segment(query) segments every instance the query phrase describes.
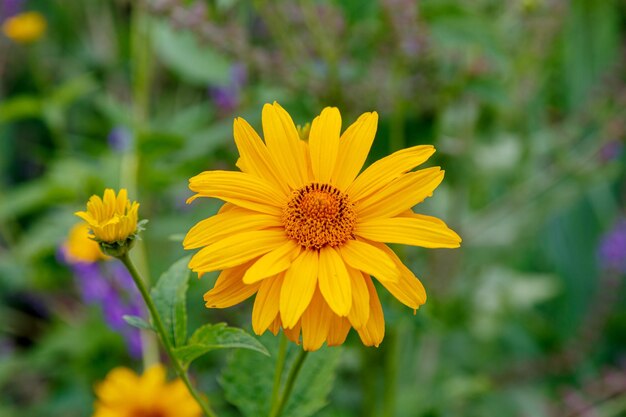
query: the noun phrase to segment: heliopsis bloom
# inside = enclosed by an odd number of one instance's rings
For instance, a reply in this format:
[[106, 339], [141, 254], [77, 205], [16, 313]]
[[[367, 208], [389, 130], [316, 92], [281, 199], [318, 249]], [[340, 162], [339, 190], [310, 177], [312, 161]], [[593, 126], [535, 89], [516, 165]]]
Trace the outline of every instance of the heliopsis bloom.
[[110, 371], [105, 380], [96, 387], [95, 391], [97, 398], [94, 417], [146, 417], [150, 416], [159, 417], [200, 417], [202, 412], [198, 405], [191, 396], [182, 381], [178, 379], [170, 383], [166, 383], [166, 372], [163, 366], [157, 365], [148, 369], [141, 377], [128, 368], [117, 368]]
[[127, 189], [121, 189], [117, 197], [112, 189], [105, 189], [103, 200], [97, 195], [92, 195], [87, 204], [87, 211], [76, 212], [75, 214], [87, 222], [95, 240], [100, 243], [107, 245], [102, 247], [106, 249], [108, 254], [118, 256], [115, 252], [116, 247], [123, 248], [127, 248], [127, 243], [131, 242], [135, 237], [139, 227], [138, 220], [138, 213], [139, 203], [135, 202], [131, 203], [127, 196]]
[[73, 226], [69, 233], [68, 237], [63, 246], [64, 255], [68, 263], [93, 263], [106, 258], [106, 257], [102, 252], [98, 243], [89, 237], [89, 227], [87, 223], [81, 222]]
[[413, 309], [419, 308], [426, 300], [425, 290], [420, 282], [386, 244], [393, 243], [435, 248], [453, 248], [459, 246], [461, 238], [440, 219], [412, 212], [411, 208], [430, 196], [443, 179], [444, 173], [439, 167], [411, 171], [424, 162], [436, 151], [432, 146], [417, 146], [399, 151], [374, 163], [359, 174], [368, 154], [376, 132], [378, 116], [375, 112], [364, 114], [341, 134], [341, 113], [335, 108], [326, 108], [313, 120], [307, 140], [302, 140], [289, 114], [278, 103], [263, 107], [262, 118], [264, 142], [245, 120], [239, 118], [234, 121], [234, 137], [240, 156], [237, 165], [242, 172], [206, 171], [190, 179], [190, 189], [196, 193], [188, 202], [200, 197], [213, 197], [226, 201], [218, 214], [200, 222], [190, 230], [183, 243], [186, 249], [202, 248], [190, 261], [189, 267], [200, 274], [222, 270], [214, 286], [204, 297], [207, 307], [222, 308], [234, 305], [256, 293], [252, 317], [253, 329], [258, 335], [269, 329], [275, 334], [281, 327], [292, 341], [299, 343], [301, 333], [304, 350], [317, 350], [324, 342], [334, 346], [344, 342], [350, 327], [355, 328], [364, 344], [378, 346], [384, 337], [384, 317], [372, 276], [401, 302]]
[[39, 12], [25, 12], [9, 18], [3, 23], [2, 28], [3, 33], [10, 39], [18, 43], [30, 43], [39, 39], [45, 32], [47, 25], [45, 18]]

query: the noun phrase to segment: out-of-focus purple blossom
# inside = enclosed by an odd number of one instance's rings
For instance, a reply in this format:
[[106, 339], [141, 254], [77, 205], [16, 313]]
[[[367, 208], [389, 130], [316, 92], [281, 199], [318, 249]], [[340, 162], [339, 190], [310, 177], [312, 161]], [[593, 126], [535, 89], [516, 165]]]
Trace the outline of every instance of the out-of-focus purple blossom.
[[111, 260], [91, 263], [85, 262], [70, 262], [61, 249], [57, 257], [70, 267], [75, 277], [76, 283], [83, 301], [87, 304], [100, 306], [105, 322], [110, 328], [123, 336], [130, 355], [136, 358], [140, 357], [142, 353], [140, 331], [128, 325], [123, 319], [123, 315], [129, 315], [145, 317], [140, 293], [134, 285], [132, 278], [124, 267], [117, 261]]
[[599, 153], [600, 158], [602, 162], [609, 162], [619, 158], [621, 156], [624, 146], [622, 142], [618, 140], [612, 140], [603, 145]]
[[0, 22], [1, 22], [20, 13], [24, 2], [24, 0], [0, 0]]
[[626, 273], [626, 219], [620, 219], [611, 230], [602, 237], [599, 248], [599, 257], [603, 268], [625, 273]]
[[0, 337], [0, 359], [2, 359], [10, 356], [16, 351], [14, 343], [10, 338], [6, 337]]
[[116, 151], [121, 152], [128, 150], [131, 144], [132, 138], [131, 132], [126, 128], [122, 126], [119, 126], [112, 128], [107, 137], [108, 144], [111, 148]]
[[229, 113], [235, 110], [240, 104], [242, 91], [247, 79], [247, 72], [244, 66], [239, 64], [231, 66], [230, 75], [230, 82], [225, 86], [213, 86], [209, 87], [209, 94], [212, 100], [221, 112], [225, 113]]
[[124, 327], [124, 321], [122, 316], [128, 313], [124, 302], [112, 288], [110, 291], [103, 295], [103, 311], [105, 320], [110, 327], [116, 330], [119, 330]]
[[77, 263], [72, 265], [72, 270], [76, 278], [76, 283], [83, 301], [88, 304], [98, 304], [103, 300], [103, 295], [109, 290], [110, 286], [104, 278], [97, 263]]

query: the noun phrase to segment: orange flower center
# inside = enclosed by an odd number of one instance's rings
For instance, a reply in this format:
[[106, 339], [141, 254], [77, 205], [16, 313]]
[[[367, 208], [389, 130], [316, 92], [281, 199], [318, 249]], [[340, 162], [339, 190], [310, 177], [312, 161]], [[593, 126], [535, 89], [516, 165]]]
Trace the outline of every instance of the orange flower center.
[[327, 245], [334, 247], [342, 245], [348, 240], [353, 238], [353, 231], [356, 219], [353, 205], [346, 194], [329, 184], [312, 183], [294, 192], [283, 212], [283, 221], [287, 236], [293, 239], [306, 249], [313, 249], [317, 250]]

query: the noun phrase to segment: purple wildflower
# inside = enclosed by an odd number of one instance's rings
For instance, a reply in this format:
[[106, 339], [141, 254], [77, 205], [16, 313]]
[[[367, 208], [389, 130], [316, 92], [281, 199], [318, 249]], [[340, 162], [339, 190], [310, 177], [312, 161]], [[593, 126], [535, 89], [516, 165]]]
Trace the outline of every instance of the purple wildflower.
[[129, 149], [132, 140], [132, 136], [130, 131], [126, 128], [122, 126], [117, 126], [112, 129], [107, 136], [107, 140], [110, 147], [114, 150], [119, 152], [123, 152]]
[[72, 270], [76, 278], [76, 283], [82, 298], [86, 304], [99, 304], [102, 300], [103, 295], [107, 292], [110, 286], [102, 275], [99, 265], [96, 263], [76, 263], [72, 265]]
[[24, 2], [23, 0], [0, 0], [0, 22], [1, 22], [20, 13]]
[[9, 338], [4, 336], [0, 336], [0, 359], [4, 359], [9, 357], [15, 352], [16, 348], [14, 342]]
[[599, 257], [603, 268], [625, 273], [626, 273], [626, 219], [620, 219], [612, 229], [602, 237], [599, 249]]
[[81, 297], [86, 304], [99, 306], [107, 326], [124, 337], [130, 355], [136, 358], [140, 357], [142, 351], [141, 344], [140, 331], [128, 325], [123, 319], [123, 315], [131, 315], [145, 317], [140, 293], [134, 285], [132, 278], [123, 266], [119, 262], [111, 260], [90, 263], [86, 262], [71, 262], [61, 249], [59, 256], [61, 260], [71, 268]]
[[220, 111], [226, 113], [230, 113], [238, 107], [241, 101], [241, 93], [247, 78], [247, 73], [245, 67], [239, 64], [231, 66], [230, 77], [230, 82], [225, 86], [213, 86], [209, 88], [209, 93], [213, 101]]
[[609, 162], [613, 160], [618, 159], [621, 155], [624, 146], [622, 142], [618, 140], [613, 140], [604, 144], [600, 150], [599, 155], [602, 162]]

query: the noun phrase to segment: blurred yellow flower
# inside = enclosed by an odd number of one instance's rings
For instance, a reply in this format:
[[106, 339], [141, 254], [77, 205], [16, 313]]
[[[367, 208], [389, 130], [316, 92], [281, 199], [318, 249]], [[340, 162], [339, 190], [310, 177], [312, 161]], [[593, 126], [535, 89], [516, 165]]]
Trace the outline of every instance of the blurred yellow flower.
[[269, 329], [276, 334], [281, 327], [292, 341], [299, 343], [301, 333], [304, 350], [317, 350], [325, 341], [329, 345], [343, 344], [350, 327], [354, 327], [365, 345], [380, 345], [384, 335], [384, 316], [372, 279], [372, 275], [401, 302], [415, 310], [426, 301], [426, 293], [421, 283], [385, 243], [394, 243], [436, 248], [454, 248], [460, 246], [461, 238], [437, 218], [411, 212], [411, 208], [430, 196], [443, 179], [444, 173], [439, 167], [410, 171], [426, 161], [436, 150], [431, 146], [417, 146], [399, 151], [374, 163], [359, 175], [368, 154], [376, 132], [378, 116], [375, 112], [364, 114], [341, 134], [341, 116], [336, 108], [327, 108], [312, 122], [307, 141], [302, 140], [289, 114], [278, 103], [264, 105], [262, 116], [264, 142], [245, 120], [239, 118], [234, 121], [234, 137], [240, 156], [237, 165], [242, 172], [206, 171], [190, 179], [190, 189], [196, 193], [188, 202], [200, 197], [220, 198], [226, 202], [218, 214], [200, 222], [189, 231], [184, 241], [185, 249], [203, 248], [190, 260], [190, 268], [199, 274], [222, 269], [213, 289], [205, 294], [206, 307], [223, 308], [234, 305], [257, 293], [252, 314], [253, 329], [258, 335]]
[[44, 33], [46, 31], [47, 25], [45, 18], [39, 12], [25, 12], [6, 19], [2, 26], [3, 33], [10, 39], [18, 43], [30, 43], [39, 39]]
[[104, 381], [97, 385], [95, 389], [97, 400], [95, 404], [95, 412], [93, 417], [200, 417], [202, 412], [198, 405], [191, 396], [183, 382], [179, 379], [166, 383], [166, 372], [163, 366], [157, 365], [150, 368], [141, 377], [128, 368], [116, 368], [109, 372]]
[[63, 246], [65, 257], [69, 263], [91, 263], [107, 258], [102, 252], [98, 243], [89, 237], [89, 225], [83, 222], [80, 222], [73, 226], [69, 233], [68, 237]]
[[87, 204], [87, 210], [74, 213], [87, 222], [96, 240], [96, 241], [110, 244], [117, 243], [121, 244], [130, 238], [132, 239], [137, 231], [138, 225], [138, 213], [139, 203], [135, 202], [131, 203], [127, 196], [127, 190], [122, 188], [116, 198], [114, 190], [110, 189], [106, 189], [104, 193], [104, 198], [94, 195], [90, 198]]

